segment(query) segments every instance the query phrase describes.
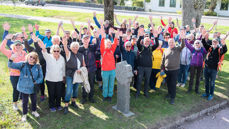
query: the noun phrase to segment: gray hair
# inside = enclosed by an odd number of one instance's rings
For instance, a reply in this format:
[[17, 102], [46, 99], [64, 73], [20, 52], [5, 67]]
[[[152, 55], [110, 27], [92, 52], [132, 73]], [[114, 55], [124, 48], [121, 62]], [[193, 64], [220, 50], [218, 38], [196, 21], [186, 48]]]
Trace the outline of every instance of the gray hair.
[[60, 49], [59, 45], [52, 45], [50, 51], [50, 53], [54, 53], [52, 52], [57, 49], [60, 51], [62, 50]]
[[56, 35], [55, 34], [52, 38], [51, 42], [55, 41], [53, 40], [57, 38], [60, 42], [60, 36]]
[[79, 47], [79, 43], [77, 42], [72, 42], [70, 46], [70, 49], [72, 49], [72, 48], [77, 46], [78, 47]]
[[125, 44], [125, 49], [127, 46], [131, 46], [131, 42], [129, 41], [128, 40]]

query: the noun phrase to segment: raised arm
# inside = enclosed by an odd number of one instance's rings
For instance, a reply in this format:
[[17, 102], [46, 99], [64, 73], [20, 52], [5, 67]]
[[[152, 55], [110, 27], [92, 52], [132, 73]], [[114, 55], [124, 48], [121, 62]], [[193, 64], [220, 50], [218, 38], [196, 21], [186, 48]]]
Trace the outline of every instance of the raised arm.
[[158, 35], [159, 35], [157, 30], [154, 30], [153, 33], [155, 39], [155, 43], [152, 47], [152, 51], [155, 51], [153, 50], [157, 49], [158, 45], [159, 47]]
[[22, 66], [23, 62], [14, 63], [13, 60], [15, 57], [13, 53], [8, 62], [8, 67], [12, 69], [15, 69], [20, 70]]
[[12, 34], [8, 34], [2, 42], [0, 46], [0, 52], [1, 52], [6, 56], [9, 58], [11, 57], [12, 53], [12, 51], [5, 48], [8, 40], [12, 38], [13, 35]]
[[119, 27], [120, 25], [121, 27], [121, 24], [118, 19], [116, 14], [114, 14], [114, 16], [115, 20]]
[[176, 18], [177, 27], [180, 29], [181, 29], [180, 26], [178, 18]]
[[165, 28], [166, 26], [166, 25], [163, 20], [161, 15], [161, 23]]
[[226, 40], [229, 35], [229, 30], [223, 39], [222, 37], [222, 40]]
[[101, 28], [102, 25], [100, 25], [96, 17], [96, 12], [93, 12], [93, 19], [95, 23], [98, 28]]
[[214, 21], [212, 27], [206, 32], [209, 32], [213, 30], [213, 29], [216, 25], [218, 21], [216, 21], [218, 20]]
[[227, 52], [227, 48], [225, 40], [221, 40], [222, 46], [220, 53], [221, 56]]
[[10, 24], [6, 22], [3, 24], [3, 27], [4, 31], [2, 39], [4, 40], [5, 38], [8, 34], [8, 32], [10, 28]]
[[69, 57], [70, 53], [69, 48], [68, 50], [67, 44], [68, 44], [66, 36], [65, 35], [62, 39], [62, 45], [63, 43], [65, 53], [67, 58]]
[[73, 19], [71, 19], [71, 23], [75, 31], [79, 34], [79, 32], [75, 25], [75, 23]]
[[181, 30], [180, 34], [181, 42], [181, 46], [178, 46], [178, 50], [179, 48], [181, 52], [182, 50], [185, 46], [185, 36], [186, 38], [185, 30]]
[[58, 25], [56, 35], [59, 35], [59, 31], [61, 27], [63, 24], [63, 22], [61, 20]]
[[39, 25], [35, 24], [36, 34], [37, 37], [38, 35], [38, 38], [43, 39], [45, 37], [39, 33]]

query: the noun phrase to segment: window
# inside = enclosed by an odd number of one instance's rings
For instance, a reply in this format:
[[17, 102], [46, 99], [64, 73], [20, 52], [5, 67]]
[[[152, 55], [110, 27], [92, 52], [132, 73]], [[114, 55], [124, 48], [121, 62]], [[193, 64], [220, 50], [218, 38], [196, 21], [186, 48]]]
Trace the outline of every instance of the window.
[[170, 7], [176, 7], [176, 0], [170, 0]]
[[221, 0], [221, 5], [220, 10], [228, 10], [228, 6], [229, 0]]
[[159, 7], [164, 7], [165, 5], [165, 0], [159, 0]]

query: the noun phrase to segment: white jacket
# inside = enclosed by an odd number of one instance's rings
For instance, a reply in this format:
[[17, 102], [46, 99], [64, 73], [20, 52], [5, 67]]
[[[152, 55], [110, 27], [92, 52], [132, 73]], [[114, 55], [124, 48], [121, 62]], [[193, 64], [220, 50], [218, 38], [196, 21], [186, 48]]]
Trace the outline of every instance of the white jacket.
[[87, 93], [91, 92], [90, 91], [90, 85], [88, 79], [88, 72], [86, 67], [81, 67], [79, 70], [82, 72], [80, 73], [75, 72], [73, 79], [73, 84], [78, 83], [83, 83], [83, 85]]

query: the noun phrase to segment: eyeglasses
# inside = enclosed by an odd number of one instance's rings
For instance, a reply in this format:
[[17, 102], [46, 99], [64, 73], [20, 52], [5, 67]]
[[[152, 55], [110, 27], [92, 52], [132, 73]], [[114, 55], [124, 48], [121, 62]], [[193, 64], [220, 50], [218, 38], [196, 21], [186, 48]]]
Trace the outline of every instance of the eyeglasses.
[[188, 39], [186, 40], [190, 40], [192, 39]]
[[132, 46], [126, 46], [126, 48], [130, 48]]
[[21, 44], [16, 44], [16, 46], [21, 46]]
[[56, 52], [55, 49], [53, 52], [58, 53], [61, 52], [57, 50]]
[[30, 58], [35, 60], [36, 58], [32, 56], [30, 56]]
[[199, 45], [199, 43], [194, 43], [197, 45]]

